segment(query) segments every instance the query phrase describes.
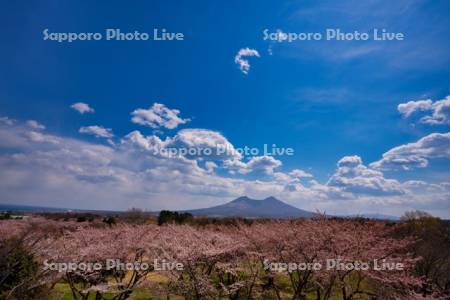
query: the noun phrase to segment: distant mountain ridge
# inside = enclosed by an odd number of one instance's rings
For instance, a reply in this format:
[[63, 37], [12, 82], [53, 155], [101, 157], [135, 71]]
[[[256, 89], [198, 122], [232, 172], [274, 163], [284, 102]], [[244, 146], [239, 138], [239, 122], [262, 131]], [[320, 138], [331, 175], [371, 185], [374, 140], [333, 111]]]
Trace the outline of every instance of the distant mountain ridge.
[[223, 217], [234, 217], [257, 218], [279, 218], [283, 219], [288, 218], [310, 218], [315, 216], [315, 213], [300, 209], [285, 203], [273, 197], [269, 197], [265, 199], [261, 200], [250, 199], [249, 197], [243, 196], [225, 204], [208, 208], [189, 210], [183, 212], [188, 212], [196, 216]]
[[54, 207], [41, 206], [23, 205], [10, 204], [0, 203], [0, 212], [5, 211], [17, 212], [26, 213], [56, 213], [60, 212], [89, 213], [99, 213], [109, 214], [120, 213], [124, 211], [103, 210], [87, 209], [76, 209], [72, 208]]
[[[318, 215], [312, 212], [300, 209], [285, 203], [273, 197], [269, 197], [263, 200], [255, 200], [244, 196], [222, 205], [202, 209], [184, 210], [179, 212], [187, 212], [191, 213], [195, 216], [222, 217], [262, 218], [276, 218], [280, 219], [297, 218], [310, 218]], [[124, 213], [125, 211], [82, 209], [51, 207], [32, 206], [0, 203], [0, 212], [5, 211], [28, 213], [53, 212], [85, 212], [109, 215]], [[333, 215], [339, 218], [356, 218], [360, 217], [377, 220], [383, 220], [398, 221], [400, 218], [396, 216], [387, 215], [376, 213], [360, 213], [362, 214], [340, 215]], [[153, 214], [157, 215], [160, 211], [154, 211]], [[332, 215], [327, 215], [331, 217]]]
[[397, 216], [383, 214], [377, 213], [368, 213], [366, 214], [354, 214], [345, 216], [343, 217], [354, 218], [358, 218], [358, 217], [375, 220], [384, 220], [395, 221], [399, 221], [401, 218]]

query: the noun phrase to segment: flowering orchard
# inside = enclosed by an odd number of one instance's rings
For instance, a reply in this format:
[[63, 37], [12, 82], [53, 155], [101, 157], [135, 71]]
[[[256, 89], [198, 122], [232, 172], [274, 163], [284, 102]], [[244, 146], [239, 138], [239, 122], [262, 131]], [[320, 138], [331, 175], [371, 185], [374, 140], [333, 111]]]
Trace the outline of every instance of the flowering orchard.
[[[217, 225], [200, 226], [182, 225], [138, 225], [122, 224], [107, 226], [97, 223], [84, 223], [51, 221], [43, 218], [31, 218], [27, 220], [9, 221], [0, 221], [0, 238], [2, 245], [2, 260], [8, 260], [15, 248], [7, 246], [13, 240], [26, 250], [36, 263], [32, 274], [14, 281], [10, 277], [18, 272], [8, 261], [0, 263], [10, 269], [1, 272], [2, 286], [6, 282], [12, 282], [0, 294], [5, 299], [32, 299], [34, 294], [26, 292], [39, 287], [41, 298], [43, 293], [50, 295], [56, 283], [66, 285], [73, 299], [133, 299], [137, 290], [143, 291], [153, 299], [179, 297], [186, 299], [403, 299], [419, 299], [432, 296], [423, 292], [424, 278], [413, 275], [413, 269], [420, 258], [410, 253], [411, 246], [416, 242], [414, 236], [402, 237], [395, 234], [399, 225], [382, 222], [355, 220], [338, 220], [323, 218], [303, 220], [256, 222], [251, 225], [238, 224], [233, 226]], [[159, 280], [154, 280], [157, 273]]]

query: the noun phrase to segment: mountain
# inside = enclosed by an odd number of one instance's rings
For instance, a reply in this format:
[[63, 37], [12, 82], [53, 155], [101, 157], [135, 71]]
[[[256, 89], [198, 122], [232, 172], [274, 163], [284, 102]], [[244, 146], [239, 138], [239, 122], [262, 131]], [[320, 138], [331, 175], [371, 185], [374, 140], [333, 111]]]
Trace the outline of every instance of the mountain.
[[[238, 217], [257, 218], [278, 218], [282, 219], [293, 218], [310, 218], [315, 216], [316, 214], [308, 211], [302, 210], [287, 204], [273, 197], [270, 197], [263, 200], [254, 200], [247, 197], [240, 197], [226, 204], [208, 208], [182, 211], [191, 213], [196, 216], [225, 217], [230, 217], [234, 216]], [[95, 210], [46, 207], [9, 204], [0, 203], [0, 212], [4, 212], [9, 211], [19, 213], [61, 212], [74, 212], [81, 213], [81, 212], [107, 215], [120, 214], [125, 212], [123, 211]], [[393, 221], [399, 221], [400, 217], [375, 213], [368, 213], [366, 214], [336, 215], [327, 215], [331, 217], [346, 218], [364, 218], [376, 220]], [[156, 217], [160, 211], [154, 211], [153, 213]]]
[[366, 214], [356, 214], [344, 216], [344, 217], [353, 218], [363, 218], [375, 220], [395, 221], [400, 221], [400, 217], [396, 216], [388, 215], [377, 213], [368, 213]]
[[78, 209], [68, 208], [56, 207], [34, 206], [24, 205], [8, 204], [0, 203], [0, 212], [5, 212], [7, 211], [21, 213], [54, 213], [63, 212], [86, 213], [91, 213], [104, 214], [106, 215], [122, 213], [123, 211], [102, 210], [86, 209]]
[[315, 213], [299, 209], [293, 206], [287, 204], [273, 197], [269, 197], [263, 200], [255, 200], [244, 196], [245, 197], [240, 197], [228, 203], [221, 205], [208, 208], [198, 209], [185, 211], [197, 216], [224, 217], [236, 217], [259, 218], [310, 218], [316, 215]]
[[65, 212], [69, 209], [61, 208], [48, 207], [34, 206], [22, 205], [10, 204], [6, 204], [0, 203], [0, 211], [24, 212], [28, 213], [47, 212]]

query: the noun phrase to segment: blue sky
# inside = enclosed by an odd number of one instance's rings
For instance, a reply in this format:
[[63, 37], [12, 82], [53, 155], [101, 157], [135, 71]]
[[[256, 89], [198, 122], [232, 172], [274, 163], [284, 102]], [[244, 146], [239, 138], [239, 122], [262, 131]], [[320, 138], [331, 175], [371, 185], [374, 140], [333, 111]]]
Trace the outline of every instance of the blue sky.
[[[326, 210], [335, 213], [379, 212], [398, 215], [408, 209], [422, 209], [449, 218], [450, 189], [447, 183], [450, 174], [449, 99], [450, 22], [448, 16], [450, 5], [448, 1], [309, 1], [137, 1], [130, 3], [115, 1], [34, 1], [23, 3], [9, 1], [1, 3], [0, 16], [2, 43], [0, 50], [0, 116], [3, 121], [0, 145], [3, 184], [0, 202], [86, 208], [125, 209], [134, 205], [149, 209], [202, 207], [226, 202], [241, 194], [262, 198], [272, 195], [301, 208]], [[141, 146], [136, 131], [146, 140], [145, 151], [154, 135], [166, 146], [192, 146], [193, 141], [208, 145], [223, 138], [237, 149], [245, 146], [261, 148], [267, 144], [293, 148], [296, 155], [273, 157], [183, 158], [179, 161], [152, 157], [142, 149], [131, 155], [130, 139]], [[51, 32], [103, 32], [107, 28], [118, 28], [122, 31], [152, 32], [154, 28], [184, 33], [184, 41], [75, 41], [71, 43], [44, 40], [42, 31], [47, 28]], [[289, 32], [323, 32], [328, 28], [338, 28], [346, 32], [370, 32], [375, 28], [404, 33], [404, 41], [307, 41], [281, 42], [264, 40], [263, 30]], [[172, 128], [165, 123], [143, 125], [132, 121], [131, 113], [140, 108], [155, 112], [154, 102], [186, 121]], [[256, 51], [259, 56], [243, 55], [251, 66], [246, 75], [235, 61], [238, 51], [247, 48]], [[70, 106], [79, 102], [88, 104], [95, 112], [81, 114]], [[88, 150], [109, 159], [100, 164], [95, 158], [82, 156]], [[112, 137], [99, 136], [98, 128], [111, 128]], [[302, 170], [314, 177], [289, 175], [294, 170]], [[46, 129], [34, 127], [26, 120], [35, 120]], [[218, 166], [208, 170], [205, 164], [208, 160]], [[57, 158], [59, 166], [43, 163]], [[50, 148], [41, 144], [58, 139]], [[413, 145], [389, 152], [408, 143]], [[165, 183], [149, 189], [160, 180]]]

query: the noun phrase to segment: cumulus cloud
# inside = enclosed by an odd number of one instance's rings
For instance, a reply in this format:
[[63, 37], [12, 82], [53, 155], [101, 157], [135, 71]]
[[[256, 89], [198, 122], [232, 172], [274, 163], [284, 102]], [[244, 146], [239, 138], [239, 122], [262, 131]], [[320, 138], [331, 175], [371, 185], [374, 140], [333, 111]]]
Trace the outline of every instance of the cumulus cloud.
[[[79, 140], [31, 131], [26, 126], [9, 129], [0, 127], [0, 152], [0, 189], [5, 199], [19, 198], [27, 204], [52, 205], [61, 207], [122, 209], [132, 206], [148, 207], [154, 209], [166, 208], [170, 209], [191, 208], [213, 205], [244, 194], [257, 198], [263, 198], [270, 194], [283, 192], [283, 185], [274, 182], [231, 178], [217, 175], [213, 170], [221, 166], [212, 162], [205, 162], [203, 169], [199, 165], [199, 160], [176, 156], [163, 156], [148, 150], [154, 147], [164, 147], [174, 139], [161, 140], [154, 136], [145, 136], [136, 131], [129, 134], [117, 145], [108, 146], [89, 143]], [[7, 147], [8, 153], [1, 151]], [[97, 199], [93, 203], [90, 199]]]
[[240, 160], [242, 156], [236, 149], [220, 132], [204, 129], [183, 129], [178, 132], [169, 143], [167, 147], [170, 147], [186, 151], [189, 158], [201, 158], [207, 160], [218, 160], [222, 161], [230, 159]]
[[27, 126], [28, 126], [33, 129], [40, 130], [44, 130], [46, 127], [38, 122], [34, 120], [29, 120], [26, 122]]
[[415, 100], [404, 103], [398, 105], [398, 110], [404, 118], [407, 118], [418, 112], [426, 113], [426, 115], [420, 118], [420, 122], [433, 125], [450, 124], [450, 95], [445, 98], [445, 99], [433, 102], [433, 101], [429, 99], [425, 100]]
[[401, 115], [406, 118], [411, 116], [414, 113], [418, 111], [423, 111], [430, 110], [432, 106], [432, 100], [428, 99], [426, 100], [414, 100], [399, 104], [397, 108]]
[[[276, 182], [229, 178], [218, 175], [213, 171], [221, 166], [212, 161], [205, 161], [203, 169], [199, 165], [199, 159], [180, 156], [168, 156], [160, 155], [152, 149], [168, 147], [174, 141], [175, 137], [163, 140], [155, 136], [145, 136], [136, 130], [123, 138], [119, 144], [110, 146], [93, 144], [79, 140], [42, 133], [31, 130], [26, 126], [17, 126], [12, 128], [0, 128], [0, 149], [9, 149], [0, 156], [0, 189], [5, 198], [14, 196], [29, 204], [51, 205], [67, 207], [98, 207], [125, 208], [135, 205], [156, 208], [167, 208], [174, 209], [199, 207], [216, 204], [224, 197], [228, 199], [245, 194], [257, 198], [263, 198], [271, 194], [277, 195], [284, 191], [284, 185]], [[194, 142], [189, 135], [181, 134], [185, 143], [193, 146], [205, 144], [205, 138]], [[50, 203], [54, 199], [64, 199], [62, 203]], [[96, 199], [95, 204], [87, 199]], [[258, 165], [254, 159], [253, 167]]]
[[146, 109], [139, 108], [135, 110], [131, 113], [132, 117], [131, 121], [136, 124], [150, 127], [156, 129], [163, 127], [169, 129], [173, 129], [177, 127], [181, 124], [185, 124], [191, 120], [187, 118], [184, 119], [179, 117], [180, 111], [176, 109], [170, 109], [163, 104], [158, 103], [154, 103], [150, 108]]
[[297, 178], [309, 178], [313, 177], [313, 175], [300, 169], [294, 169], [288, 174], [290, 175]]
[[15, 121], [14, 119], [10, 119], [9, 117], [0, 117], [0, 124], [2, 124], [10, 126], [14, 125]]
[[[450, 192], [450, 184], [447, 182], [430, 183], [422, 180], [408, 180], [410, 181], [403, 182], [402, 185], [403, 186], [408, 190], [415, 193], [418, 192], [424, 192], [428, 193], [439, 192]], [[448, 196], [450, 197], [450, 193]]]
[[169, 158], [182, 158], [190, 160], [205, 161], [205, 167], [209, 170], [213, 169], [212, 165], [223, 164], [227, 161], [241, 161], [242, 157], [235, 147], [220, 133], [215, 131], [204, 129], [182, 129], [174, 137], [167, 137], [163, 140], [159, 137], [155, 135], [144, 136], [140, 131], [133, 131], [120, 140], [122, 147], [134, 148], [154, 156]]
[[[358, 156], [341, 158], [336, 172], [326, 185], [313, 180], [301, 184], [298, 176], [305, 174], [295, 169], [291, 172], [275, 171], [281, 167], [281, 162], [272, 157], [256, 157], [248, 160], [233, 158], [248, 175], [231, 176], [225, 172], [227, 168], [224, 157], [212, 161], [204, 157], [169, 156], [153, 150], [170, 147], [181, 140], [187, 145], [215, 145], [208, 139], [228, 140], [217, 132], [205, 130], [199, 140], [195, 139], [197, 132], [180, 133], [164, 139], [154, 135], [145, 136], [138, 131], [131, 132], [114, 145], [107, 145], [41, 132], [20, 123], [10, 127], [0, 126], [0, 189], [3, 199], [21, 199], [22, 204], [80, 208], [115, 209], [124, 209], [134, 206], [156, 209], [184, 209], [206, 207], [223, 203], [242, 195], [261, 199], [273, 195], [284, 201], [304, 209], [325, 211], [329, 213], [342, 212], [351, 207], [352, 213], [372, 211], [383, 207], [385, 214], [392, 209], [401, 214], [404, 210], [431, 207], [440, 212], [448, 211], [450, 185], [413, 182], [401, 184], [394, 180], [384, 179], [382, 172], [365, 167]], [[344, 206], [335, 200], [347, 201]]]
[[[263, 175], [274, 175], [274, 170], [282, 165], [282, 161], [275, 159], [273, 156], [265, 155], [263, 156], [258, 156], [252, 157], [246, 162], [239, 159], [231, 159], [224, 161], [223, 167], [229, 170], [232, 174], [236, 172], [242, 174], [246, 174], [253, 173]], [[276, 175], [280, 176], [281, 172]]]
[[252, 157], [246, 165], [246, 169], [250, 172], [260, 172], [268, 175], [273, 174], [273, 170], [276, 168], [280, 167], [283, 163], [281, 161], [276, 159], [272, 156], [265, 155], [263, 156]]
[[108, 128], [105, 128], [101, 126], [93, 125], [94, 126], [89, 126], [81, 127], [79, 130], [80, 133], [88, 134], [93, 135], [100, 138], [111, 138], [115, 135], [112, 133], [112, 129]]
[[211, 161], [207, 161], [205, 164], [205, 169], [206, 169], [208, 173], [213, 173], [216, 168], [218, 168], [218, 165], [215, 163]]
[[256, 57], [260, 57], [260, 56], [257, 50], [248, 48], [241, 48], [236, 55], [234, 60], [237, 65], [238, 65], [240, 69], [244, 74], [248, 74], [248, 73], [250, 69], [250, 65], [249, 61], [244, 57], [251, 57], [255, 56]]
[[428, 166], [429, 159], [438, 158], [450, 158], [450, 132], [446, 133], [433, 133], [422, 138], [416, 142], [403, 145], [394, 148], [383, 154], [382, 159], [371, 164], [370, 165], [371, 167], [383, 170], [410, 170], [416, 168], [423, 168]]
[[346, 156], [337, 162], [337, 170], [330, 178], [327, 185], [340, 188], [345, 191], [356, 194], [371, 195], [397, 195], [405, 193], [400, 184], [397, 180], [391, 179], [386, 179], [382, 172], [369, 168], [363, 164], [362, 159], [358, 156]]
[[60, 139], [52, 135], [44, 134], [40, 132], [34, 131], [27, 131], [23, 134], [32, 142], [46, 144], [51, 144], [56, 145], [60, 143]]
[[[0, 155], [0, 189], [5, 199], [20, 199], [27, 202], [40, 201], [34, 204], [48, 205], [55, 199], [63, 199], [64, 203], [54, 203], [55, 206], [90, 207], [88, 206], [126, 208], [133, 205], [161, 207], [171, 198], [175, 201], [172, 205], [189, 205], [193, 206], [194, 195], [213, 195], [230, 196], [230, 183], [211, 174], [199, 167], [196, 161], [178, 157], [170, 158], [155, 156], [150, 152], [132, 143], [124, 143], [117, 146], [108, 146], [89, 143], [78, 140], [35, 132], [24, 126], [11, 129], [0, 128], [0, 149], [9, 149], [8, 153], [4, 152]], [[146, 144], [136, 132], [128, 136], [128, 140], [138, 141], [142, 145]], [[7, 145], [3, 137], [8, 137]], [[96, 199], [95, 203], [87, 199]], [[143, 140], [151, 140], [144, 136]], [[242, 190], [236, 188], [236, 193]]]
[[90, 113], [94, 113], [95, 111], [94, 109], [89, 106], [89, 104], [81, 102], [78, 102], [71, 105], [71, 108], [77, 111], [81, 114]]
[[170, 141], [170, 139], [166, 139], [166, 141], [162, 141], [158, 136], [153, 135], [149, 136], [145, 136], [139, 131], [135, 130], [126, 135], [121, 141], [121, 145], [125, 147], [135, 148], [141, 151], [147, 151], [152, 153], [152, 155], [157, 155], [163, 152], [162, 150]]

